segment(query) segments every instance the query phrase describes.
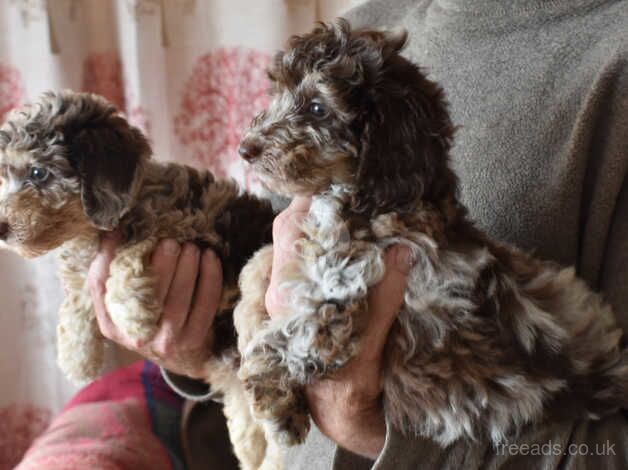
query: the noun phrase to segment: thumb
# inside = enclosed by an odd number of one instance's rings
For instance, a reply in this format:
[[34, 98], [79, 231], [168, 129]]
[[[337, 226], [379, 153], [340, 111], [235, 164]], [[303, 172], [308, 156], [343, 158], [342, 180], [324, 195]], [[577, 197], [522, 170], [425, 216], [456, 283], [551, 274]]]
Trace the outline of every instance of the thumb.
[[295, 242], [302, 236], [301, 227], [301, 223], [307, 214], [311, 200], [305, 197], [295, 197], [287, 209], [278, 215], [273, 225], [273, 256], [271, 276], [269, 287], [266, 293], [265, 302], [267, 311], [272, 316], [280, 315], [283, 310], [285, 293], [281, 292], [279, 288], [282, 270], [296, 255]]
[[122, 236], [118, 230], [111, 232], [104, 232], [101, 236], [98, 250], [90, 266], [88, 273], [88, 284], [92, 292], [98, 292], [104, 289], [104, 285], [109, 273], [109, 265], [115, 256], [115, 252], [121, 240]]

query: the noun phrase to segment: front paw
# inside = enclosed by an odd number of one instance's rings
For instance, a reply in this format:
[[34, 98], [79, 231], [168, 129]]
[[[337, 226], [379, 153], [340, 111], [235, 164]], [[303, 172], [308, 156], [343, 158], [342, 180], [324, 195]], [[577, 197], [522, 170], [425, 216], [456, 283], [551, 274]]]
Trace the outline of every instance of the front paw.
[[273, 435], [275, 441], [284, 446], [290, 446], [303, 443], [310, 427], [309, 415], [302, 388], [295, 384], [290, 384], [288, 377], [277, 374], [265, 374], [244, 376], [241, 374], [249, 400], [252, 404], [252, 410], [255, 417], [266, 425]]
[[75, 385], [83, 385], [90, 382], [99, 376], [104, 364], [104, 344], [102, 338], [97, 336], [94, 328], [90, 325], [79, 325], [84, 327], [83, 331], [73, 327], [77, 324], [64, 325], [63, 322], [57, 328], [57, 362], [64, 375]]
[[105, 297], [105, 304], [112, 321], [123, 335], [130, 339], [135, 339], [139, 341], [146, 341], [152, 338], [157, 331], [162, 308], [154, 293], [154, 283], [150, 278], [134, 279], [124, 286], [118, 279], [111, 277], [107, 283], [107, 293]]
[[309, 413], [302, 411], [293, 411], [293, 412], [281, 418], [273, 423], [274, 431], [274, 438], [281, 446], [292, 446], [302, 444], [305, 440], [310, 428], [310, 422]]
[[143, 304], [134, 299], [130, 299], [125, 302], [106, 301], [106, 306], [112, 321], [123, 335], [130, 339], [136, 339], [140, 341], [147, 341], [151, 339], [157, 331], [158, 327], [157, 323], [160, 316], [159, 310]]

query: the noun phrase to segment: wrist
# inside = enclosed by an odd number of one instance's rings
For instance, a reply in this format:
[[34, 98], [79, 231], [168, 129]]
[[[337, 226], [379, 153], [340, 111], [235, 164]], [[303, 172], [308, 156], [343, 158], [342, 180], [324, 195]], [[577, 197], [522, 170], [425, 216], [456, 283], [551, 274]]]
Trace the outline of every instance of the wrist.
[[379, 406], [366, 412], [354, 413], [346, 414], [340, 413], [332, 419], [326, 419], [320, 422], [316, 419], [317, 425], [323, 434], [324, 434], [341, 447], [351, 452], [368, 458], [375, 461], [383, 449], [386, 437], [386, 425], [383, 412]]
[[368, 458], [372, 460], [376, 460], [384, 446], [386, 435], [386, 426], [383, 414], [380, 412], [372, 416], [361, 418], [355, 422], [350, 431], [345, 433], [344, 443], [338, 443], [344, 448], [354, 453]]
[[155, 351], [154, 348], [150, 348], [151, 353], [148, 356], [149, 360], [153, 361], [161, 367], [177, 375], [186, 377], [193, 380], [205, 380], [207, 377], [207, 363], [210, 356], [210, 351], [204, 348], [200, 350], [171, 351], [169, 354], [162, 354]]

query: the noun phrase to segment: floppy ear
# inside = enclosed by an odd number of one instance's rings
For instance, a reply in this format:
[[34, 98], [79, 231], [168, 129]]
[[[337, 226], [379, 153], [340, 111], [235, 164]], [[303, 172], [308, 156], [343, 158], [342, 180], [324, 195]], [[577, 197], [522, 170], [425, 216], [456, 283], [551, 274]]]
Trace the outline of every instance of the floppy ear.
[[64, 114], [59, 117], [61, 128], [68, 146], [70, 162], [79, 174], [81, 186], [81, 199], [86, 216], [96, 227], [107, 230], [114, 229], [123, 215], [128, 211], [135, 195], [135, 191], [142, 174], [144, 160], [150, 157], [150, 146], [141, 131], [131, 125], [105, 100], [95, 95], [82, 93], [65, 95]]
[[[367, 110], [362, 117], [361, 145], [357, 171], [358, 194], [355, 203], [357, 210], [381, 213], [414, 208], [419, 199], [437, 204], [449, 196], [456, 198], [457, 181], [448, 164], [449, 153], [453, 131], [442, 89], [426, 78], [415, 65], [399, 55], [399, 51], [405, 43], [406, 37], [405, 32], [375, 33], [373, 49], [365, 52], [367, 78], [364, 98]], [[373, 60], [374, 50], [378, 60]]]

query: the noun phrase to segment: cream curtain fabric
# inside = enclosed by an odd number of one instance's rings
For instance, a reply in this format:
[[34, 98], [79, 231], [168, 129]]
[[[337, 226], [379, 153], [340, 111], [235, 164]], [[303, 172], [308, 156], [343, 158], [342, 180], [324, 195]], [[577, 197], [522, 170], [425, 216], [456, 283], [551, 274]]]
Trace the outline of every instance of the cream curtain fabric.
[[[221, 177], [232, 177], [254, 191], [256, 184], [237, 157], [236, 149], [241, 130], [267, 101], [265, 68], [275, 50], [282, 46], [288, 35], [309, 30], [316, 20], [331, 19], [360, 1], [353, 0], [0, 0], [0, 121], [9, 109], [35, 97], [45, 90], [64, 88], [93, 91], [107, 97], [149, 135], [157, 158], [208, 167]], [[54, 271], [54, 259], [50, 256], [28, 263], [7, 252], [0, 252], [0, 470], [11, 468], [34, 435], [44, 427], [51, 413], [58, 411], [74, 389], [60, 374], [55, 364], [55, 336], [56, 310], [61, 300], [61, 289]]]

